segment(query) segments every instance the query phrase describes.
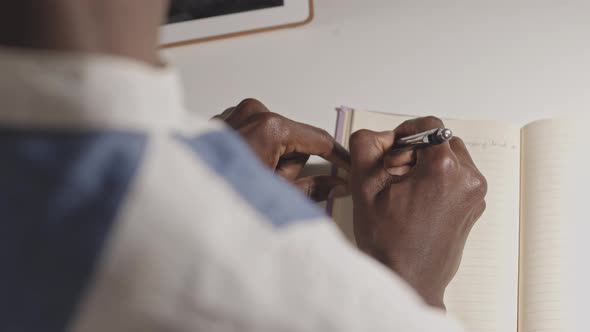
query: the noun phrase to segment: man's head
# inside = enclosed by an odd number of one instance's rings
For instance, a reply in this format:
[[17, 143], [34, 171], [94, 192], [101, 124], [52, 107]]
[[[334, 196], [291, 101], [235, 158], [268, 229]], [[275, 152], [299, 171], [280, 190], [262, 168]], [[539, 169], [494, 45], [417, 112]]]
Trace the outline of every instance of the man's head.
[[10, 0], [0, 3], [0, 45], [77, 52], [111, 54], [129, 57], [152, 63], [158, 63], [158, 30], [165, 16], [169, 0]]

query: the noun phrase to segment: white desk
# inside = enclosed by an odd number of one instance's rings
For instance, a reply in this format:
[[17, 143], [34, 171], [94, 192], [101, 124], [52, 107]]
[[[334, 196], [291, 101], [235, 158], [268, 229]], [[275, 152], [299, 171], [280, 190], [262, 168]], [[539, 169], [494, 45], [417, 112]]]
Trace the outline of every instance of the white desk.
[[574, 115], [588, 112], [590, 108], [590, 1], [521, 0], [316, 0], [316, 19], [304, 27], [182, 47], [166, 51], [167, 58], [180, 68], [186, 84], [187, 101], [190, 108], [206, 116], [217, 113], [247, 97], [259, 98], [272, 110], [288, 117], [333, 131], [335, 120], [334, 107], [342, 104], [374, 110], [421, 115], [431, 114], [443, 117], [511, 120], [520, 124], [540, 118], [565, 114]]

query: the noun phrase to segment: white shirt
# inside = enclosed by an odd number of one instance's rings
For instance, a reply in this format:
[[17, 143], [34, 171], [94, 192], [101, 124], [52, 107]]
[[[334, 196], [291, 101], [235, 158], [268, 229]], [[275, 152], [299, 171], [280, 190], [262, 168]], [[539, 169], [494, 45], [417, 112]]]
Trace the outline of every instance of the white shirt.
[[329, 218], [301, 194], [264, 168], [241, 139], [222, 124], [197, 117], [185, 111], [179, 80], [172, 69], [158, 69], [124, 59], [8, 50], [0, 50], [0, 186], [3, 221], [0, 238], [3, 258], [0, 306], [12, 312], [0, 321], [0, 331], [65, 330], [88, 332], [121, 331], [418, 331], [456, 332], [462, 328], [443, 312], [426, 306], [407, 284], [389, 270], [358, 251], [345, 240]]

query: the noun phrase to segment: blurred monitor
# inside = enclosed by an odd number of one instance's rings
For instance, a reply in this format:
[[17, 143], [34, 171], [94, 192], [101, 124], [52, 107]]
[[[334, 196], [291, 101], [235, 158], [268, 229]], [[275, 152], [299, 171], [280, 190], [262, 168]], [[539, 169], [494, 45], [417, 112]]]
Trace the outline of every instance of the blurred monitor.
[[225, 15], [264, 9], [284, 6], [285, 0], [172, 0], [168, 16], [168, 23], [175, 23]]
[[162, 28], [162, 40], [165, 45], [200, 41], [269, 29], [296, 25], [308, 22], [312, 16], [312, 0], [171, 0], [170, 8], [168, 14], [167, 22]]

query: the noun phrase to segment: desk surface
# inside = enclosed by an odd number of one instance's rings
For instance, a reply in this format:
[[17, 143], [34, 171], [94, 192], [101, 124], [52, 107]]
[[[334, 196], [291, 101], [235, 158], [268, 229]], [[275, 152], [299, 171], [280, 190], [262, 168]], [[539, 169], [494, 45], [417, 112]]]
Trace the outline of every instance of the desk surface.
[[166, 57], [179, 68], [185, 82], [187, 102], [191, 109], [208, 117], [248, 97], [258, 98], [272, 110], [291, 118], [333, 131], [335, 120], [334, 107], [343, 104], [361, 108], [399, 113], [459, 118], [508, 120], [521, 124], [540, 118], [587, 113], [590, 107], [590, 0], [557, 1], [551, 0], [423, 0], [316, 0], [316, 19], [304, 27], [181, 47], [165, 51]]

